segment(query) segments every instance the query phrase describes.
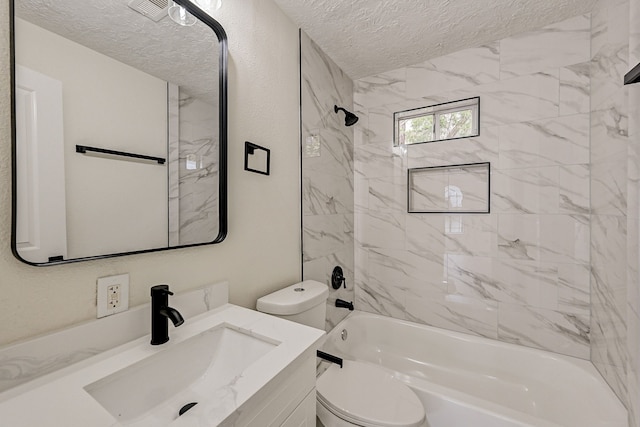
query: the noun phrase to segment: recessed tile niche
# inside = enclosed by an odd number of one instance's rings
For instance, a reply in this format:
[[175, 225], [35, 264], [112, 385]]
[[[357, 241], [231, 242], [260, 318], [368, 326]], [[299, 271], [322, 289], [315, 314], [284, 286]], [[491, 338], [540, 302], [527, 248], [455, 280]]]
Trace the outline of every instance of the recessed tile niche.
[[490, 213], [490, 162], [468, 164], [408, 169], [408, 213]]

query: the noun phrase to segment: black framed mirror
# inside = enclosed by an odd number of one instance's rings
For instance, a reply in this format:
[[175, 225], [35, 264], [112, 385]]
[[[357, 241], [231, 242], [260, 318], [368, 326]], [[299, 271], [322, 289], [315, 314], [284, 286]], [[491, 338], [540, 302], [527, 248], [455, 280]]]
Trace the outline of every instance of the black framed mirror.
[[227, 38], [222, 26], [190, 0], [174, 0], [196, 20], [192, 26], [182, 26], [167, 17], [167, 11], [175, 2], [160, 0], [11, 0], [12, 121], [13, 185], [12, 249], [15, 256], [27, 264], [40, 266], [219, 243], [227, 234]]

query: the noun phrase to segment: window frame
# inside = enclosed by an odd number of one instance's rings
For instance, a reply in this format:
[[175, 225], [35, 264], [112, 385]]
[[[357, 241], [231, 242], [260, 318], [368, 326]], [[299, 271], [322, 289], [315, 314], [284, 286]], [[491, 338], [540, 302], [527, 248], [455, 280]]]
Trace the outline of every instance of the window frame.
[[[393, 115], [393, 146], [408, 145], [412, 145], [445, 141], [476, 137], [480, 135], [480, 96], [457, 100], [395, 112]], [[439, 117], [444, 114], [448, 114], [467, 110], [471, 110], [472, 114], [472, 126], [471, 135], [449, 138], [437, 139], [440, 129]], [[408, 143], [399, 143], [400, 129], [398, 125], [401, 120], [409, 120], [428, 116], [433, 116], [433, 132], [432, 130], [433, 139], [425, 141]], [[456, 106], [445, 107], [452, 104], [459, 104]]]

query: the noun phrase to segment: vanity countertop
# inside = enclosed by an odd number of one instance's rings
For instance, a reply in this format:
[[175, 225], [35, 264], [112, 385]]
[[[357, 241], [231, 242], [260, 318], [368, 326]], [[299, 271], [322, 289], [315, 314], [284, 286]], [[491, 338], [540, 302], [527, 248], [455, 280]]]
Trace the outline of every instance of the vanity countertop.
[[211, 426], [223, 424], [234, 415], [246, 409], [249, 400], [288, 366], [314, 355], [324, 331], [319, 330], [230, 304], [226, 304], [218, 308], [189, 319], [180, 327], [170, 329], [170, 342], [159, 346], [150, 346], [148, 335], [62, 369], [6, 391], [0, 395], [0, 417], [3, 425], [14, 427], [52, 426], [73, 427], [157, 426], [166, 424], [165, 414], [154, 415], [162, 412], [162, 408], [155, 408], [142, 416], [123, 424], [86, 391], [85, 387], [160, 352], [179, 346], [184, 341], [204, 331], [223, 326], [235, 328], [253, 336], [269, 339], [275, 344], [274, 348], [249, 366], [243, 372], [218, 389], [211, 398], [198, 404], [178, 419], [176, 414], [168, 425], [179, 426]]

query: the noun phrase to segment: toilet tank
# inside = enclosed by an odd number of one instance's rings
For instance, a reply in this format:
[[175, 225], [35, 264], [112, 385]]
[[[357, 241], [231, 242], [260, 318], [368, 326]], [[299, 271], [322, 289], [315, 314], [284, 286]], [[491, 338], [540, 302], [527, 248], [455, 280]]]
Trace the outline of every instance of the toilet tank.
[[328, 286], [322, 283], [311, 280], [307, 280], [295, 284], [275, 292], [262, 297], [257, 302], [257, 310], [269, 314], [320, 329], [325, 330], [326, 308], [326, 301], [328, 297]]

